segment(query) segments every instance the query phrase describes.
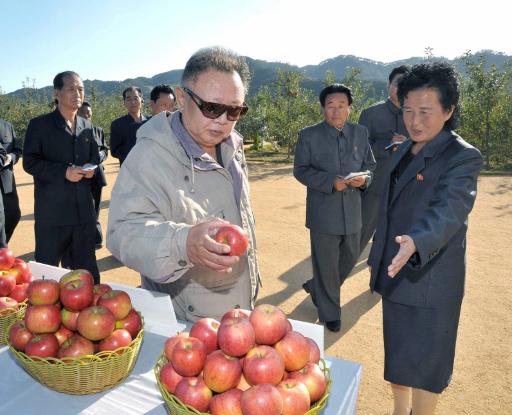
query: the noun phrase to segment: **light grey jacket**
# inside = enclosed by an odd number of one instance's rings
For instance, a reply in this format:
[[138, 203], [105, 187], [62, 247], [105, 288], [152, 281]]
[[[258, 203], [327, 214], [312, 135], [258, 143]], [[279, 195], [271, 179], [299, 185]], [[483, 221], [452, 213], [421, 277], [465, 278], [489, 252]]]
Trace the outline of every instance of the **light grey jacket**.
[[[233, 307], [252, 308], [258, 291], [259, 273], [256, 255], [255, 224], [249, 198], [249, 187], [242, 139], [234, 132], [232, 136], [235, 148], [223, 142], [221, 148], [225, 168], [205, 171], [194, 168], [194, 160], [189, 157], [170, 127], [171, 114], [163, 112], [147, 121], [137, 132], [137, 143], [124, 162], [112, 192], [107, 233], [107, 247], [115, 257], [127, 266], [143, 274], [143, 286], [169, 293], [178, 318], [194, 321], [202, 317], [220, 318], [224, 312]], [[189, 230], [193, 225], [217, 216], [242, 227], [249, 233], [250, 247], [248, 251], [234, 267], [231, 274], [220, 273], [192, 264], [187, 256], [186, 243]], [[227, 172], [229, 165], [236, 159], [245, 170], [239, 208], [236, 202], [231, 175]]]

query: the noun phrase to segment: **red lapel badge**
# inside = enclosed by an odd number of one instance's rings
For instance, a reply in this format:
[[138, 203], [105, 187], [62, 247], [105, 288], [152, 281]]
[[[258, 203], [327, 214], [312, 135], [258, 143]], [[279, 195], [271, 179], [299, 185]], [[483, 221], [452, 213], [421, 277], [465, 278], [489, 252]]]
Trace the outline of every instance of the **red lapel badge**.
[[417, 181], [424, 181], [424, 177], [421, 173], [417, 173], [416, 178]]

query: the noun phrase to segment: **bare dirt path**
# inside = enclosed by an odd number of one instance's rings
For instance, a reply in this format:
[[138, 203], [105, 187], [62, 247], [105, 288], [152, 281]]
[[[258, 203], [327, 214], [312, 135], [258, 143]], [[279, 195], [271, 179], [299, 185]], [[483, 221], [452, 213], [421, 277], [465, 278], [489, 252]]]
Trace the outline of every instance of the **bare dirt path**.
[[[512, 248], [510, 242], [512, 231], [512, 177], [502, 177], [482, 177], [479, 182], [479, 192], [475, 208], [470, 217], [468, 245], [466, 294], [462, 311], [453, 381], [441, 398], [437, 414], [504, 415], [512, 414]], [[292, 318], [312, 322], [317, 322], [316, 311], [311, 301], [301, 289], [301, 285], [311, 274], [309, 236], [304, 226], [305, 208], [305, 188], [293, 178], [291, 165], [271, 163], [250, 163], [252, 199], [256, 218], [259, 256], [263, 278], [259, 301], [280, 305]], [[363, 372], [359, 396], [359, 414], [380, 415], [390, 413], [391, 395], [383, 379], [383, 348], [380, 298], [368, 291], [369, 275], [364, 256], [342, 289], [343, 314], [342, 331], [335, 334], [325, 331], [326, 354], [363, 364]], [[32, 260], [34, 248], [33, 223], [33, 191], [32, 178], [23, 171], [20, 163], [15, 167], [22, 214], [22, 219], [16, 230], [10, 245], [16, 255]], [[116, 261], [106, 249], [97, 250], [98, 263], [103, 280], [135, 285], [139, 283], [139, 275]], [[118, 172], [117, 162], [110, 159], [106, 165], [109, 186], [105, 188], [100, 219], [105, 231], [111, 189]]]

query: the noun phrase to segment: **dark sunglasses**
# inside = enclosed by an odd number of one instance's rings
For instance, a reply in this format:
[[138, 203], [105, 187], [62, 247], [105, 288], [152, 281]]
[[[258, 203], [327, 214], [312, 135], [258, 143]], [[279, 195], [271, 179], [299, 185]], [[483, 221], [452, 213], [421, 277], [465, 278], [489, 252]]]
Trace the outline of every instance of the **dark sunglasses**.
[[223, 113], [227, 112], [227, 119], [230, 121], [237, 121], [246, 114], [249, 108], [245, 103], [241, 106], [231, 106], [218, 103], [208, 102], [203, 100], [196, 94], [187, 87], [181, 88], [188, 94], [197, 106], [201, 112], [206, 118], [213, 119], [220, 117]]

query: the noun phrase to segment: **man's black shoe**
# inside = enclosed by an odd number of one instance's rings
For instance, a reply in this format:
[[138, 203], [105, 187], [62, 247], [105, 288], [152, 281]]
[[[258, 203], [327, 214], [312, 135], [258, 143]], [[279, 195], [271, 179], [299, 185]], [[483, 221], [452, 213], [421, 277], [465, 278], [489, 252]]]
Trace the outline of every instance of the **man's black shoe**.
[[329, 321], [324, 323], [325, 326], [329, 331], [334, 332], [339, 332], [341, 328], [341, 320], [332, 320], [334, 321]]

